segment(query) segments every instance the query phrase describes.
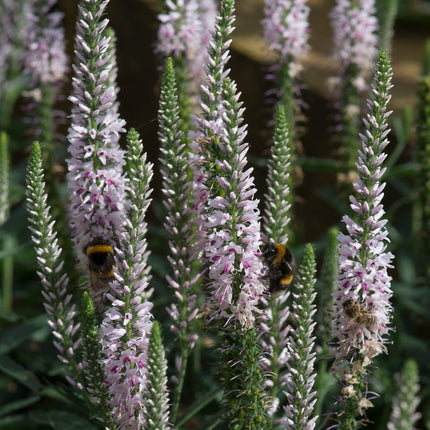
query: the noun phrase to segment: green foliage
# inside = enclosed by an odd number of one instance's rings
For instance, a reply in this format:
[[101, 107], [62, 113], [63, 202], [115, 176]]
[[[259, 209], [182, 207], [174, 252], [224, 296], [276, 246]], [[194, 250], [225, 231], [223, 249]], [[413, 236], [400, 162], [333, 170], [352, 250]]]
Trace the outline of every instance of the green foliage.
[[254, 328], [243, 331], [232, 331], [223, 335], [223, 360], [226, 364], [223, 369], [224, 393], [227, 405], [225, 416], [229, 429], [234, 430], [261, 429], [267, 428], [268, 417], [265, 405], [265, 397], [263, 389], [263, 373], [259, 359], [261, 352], [261, 348], [258, 342], [258, 333]]

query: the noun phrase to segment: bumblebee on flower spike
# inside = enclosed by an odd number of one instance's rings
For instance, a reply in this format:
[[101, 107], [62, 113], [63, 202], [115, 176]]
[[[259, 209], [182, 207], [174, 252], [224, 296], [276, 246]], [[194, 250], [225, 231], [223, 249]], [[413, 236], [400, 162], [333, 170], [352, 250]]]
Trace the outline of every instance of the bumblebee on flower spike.
[[107, 287], [109, 282], [114, 279], [114, 253], [112, 245], [107, 244], [100, 238], [96, 238], [88, 244], [88, 245], [85, 249], [85, 253], [88, 258], [88, 266], [90, 273], [90, 279], [91, 287], [95, 292], [99, 292]]
[[262, 257], [267, 267], [268, 271], [267, 277], [269, 280], [269, 290], [271, 294], [275, 294], [287, 289], [293, 278], [293, 268], [294, 258], [290, 250], [283, 244], [268, 242], [263, 245], [262, 250]]

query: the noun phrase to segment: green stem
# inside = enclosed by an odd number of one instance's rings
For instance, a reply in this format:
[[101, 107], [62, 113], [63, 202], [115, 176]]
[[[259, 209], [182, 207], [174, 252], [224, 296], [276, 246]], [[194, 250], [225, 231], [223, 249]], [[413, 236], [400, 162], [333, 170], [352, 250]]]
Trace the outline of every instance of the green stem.
[[175, 389], [171, 417], [171, 421], [175, 423], [180, 402], [186, 371], [188, 360], [189, 355], [189, 351], [188, 344], [183, 335], [181, 341], [181, 355], [182, 353], [181, 362], [181, 366], [180, 371], [178, 377], [178, 383]]
[[3, 247], [4, 257], [2, 263], [3, 269], [2, 292], [2, 310], [5, 312], [10, 312], [12, 308], [13, 286], [13, 256], [10, 250], [14, 248], [15, 244], [15, 239], [9, 235], [5, 235], [3, 242]]

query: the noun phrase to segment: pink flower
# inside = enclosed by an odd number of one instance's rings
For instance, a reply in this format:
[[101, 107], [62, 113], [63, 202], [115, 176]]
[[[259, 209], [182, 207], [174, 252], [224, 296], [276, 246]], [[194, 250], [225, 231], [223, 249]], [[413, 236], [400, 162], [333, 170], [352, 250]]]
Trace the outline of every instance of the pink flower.
[[377, 35], [378, 27], [375, 4], [375, 0], [359, 0], [354, 2], [350, 0], [337, 0], [336, 5], [332, 11], [330, 16], [334, 35], [334, 58], [340, 63], [342, 73], [351, 64], [355, 65], [358, 69], [357, 75], [354, 81], [354, 84], [360, 92], [367, 87], [366, 83], [373, 69], [377, 55], [378, 49], [378, 39]]
[[366, 132], [361, 135], [361, 147], [357, 164], [358, 177], [354, 184], [355, 194], [350, 197], [351, 208], [355, 214], [355, 219], [344, 215], [343, 220], [347, 230], [347, 234], [340, 233], [338, 237], [339, 261], [338, 289], [334, 293], [333, 325], [332, 334], [337, 340], [336, 359], [334, 365], [334, 371], [349, 391], [359, 389], [355, 386], [360, 381], [353, 375], [366, 375], [366, 368], [374, 356], [386, 351], [385, 345], [390, 328], [392, 307], [389, 301], [392, 295], [391, 286], [391, 277], [387, 272], [392, 266], [393, 255], [386, 249], [389, 241], [384, 209], [381, 203], [385, 184], [380, 180], [384, 171], [382, 164], [386, 156], [384, 149], [388, 143], [387, 136], [389, 131], [387, 121], [389, 114], [387, 107], [391, 85], [391, 70], [387, 57], [381, 53], [373, 86], [373, 99], [368, 102], [370, 112], [365, 120]]
[[216, 14], [216, 2], [213, 0], [167, 0], [166, 5], [166, 11], [159, 15], [160, 25], [158, 32], [158, 42], [156, 51], [162, 54], [164, 58], [171, 56], [176, 60], [184, 61], [190, 78], [190, 82], [193, 87], [195, 92], [197, 92], [204, 76], [204, 65], [208, 58], [208, 47], [212, 32], [214, 29]]
[[270, 48], [281, 55], [281, 61], [286, 61], [290, 62], [290, 70], [291, 76], [296, 76], [300, 68], [298, 65], [298, 59], [308, 52], [309, 48], [308, 40], [310, 31], [308, 19], [310, 10], [306, 4], [306, 0], [265, 0], [264, 13], [265, 17], [262, 21], [263, 29], [263, 34]]
[[28, 25], [26, 37], [26, 48], [22, 57], [26, 73], [30, 75], [32, 80], [32, 86], [36, 86], [40, 83], [46, 84], [55, 84], [64, 79], [67, 71], [67, 58], [65, 50], [65, 44], [64, 31], [60, 25], [63, 18], [61, 13], [51, 11], [57, 0], [49, 0], [44, 2], [35, 2], [26, 4], [25, 14]]
[[86, 264], [85, 248], [93, 240], [99, 238], [113, 246], [117, 243], [116, 234], [121, 228], [123, 212], [126, 206], [125, 199], [125, 183], [122, 171], [124, 163], [124, 154], [119, 145], [119, 135], [124, 129], [124, 121], [120, 119], [117, 110], [116, 90], [111, 75], [116, 73], [111, 39], [104, 35], [108, 20], [101, 20], [107, 1], [84, 0], [78, 20], [75, 52], [76, 58], [74, 66], [73, 88], [70, 100], [73, 104], [68, 139], [69, 143], [68, 182], [71, 193], [71, 220], [72, 236], [82, 265]]

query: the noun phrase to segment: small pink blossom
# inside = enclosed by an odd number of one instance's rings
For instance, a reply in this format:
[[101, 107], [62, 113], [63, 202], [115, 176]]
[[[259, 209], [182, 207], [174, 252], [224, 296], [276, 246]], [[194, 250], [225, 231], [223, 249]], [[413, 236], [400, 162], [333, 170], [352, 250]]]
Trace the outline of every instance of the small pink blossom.
[[310, 10], [306, 4], [306, 0], [265, 0], [264, 13], [265, 17], [262, 21], [263, 29], [263, 34], [270, 48], [275, 52], [279, 53], [283, 62], [288, 61], [291, 76], [296, 76], [300, 70], [299, 61], [310, 49], [308, 42], [310, 32], [308, 19]]
[[334, 37], [334, 59], [340, 63], [341, 72], [342, 74], [351, 63], [358, 68], [358, 72], [354, 79], [353, 83], [359, 91], [367, 89], [367, 84], [369, 77], [373, 70], [378, 51], [378, 22], [376, 16], [375, 0], [360, 0], [356, 1], [348, 0], [337, 0], [336, 5], [332, 11], [330, 17], [332, 25]]

